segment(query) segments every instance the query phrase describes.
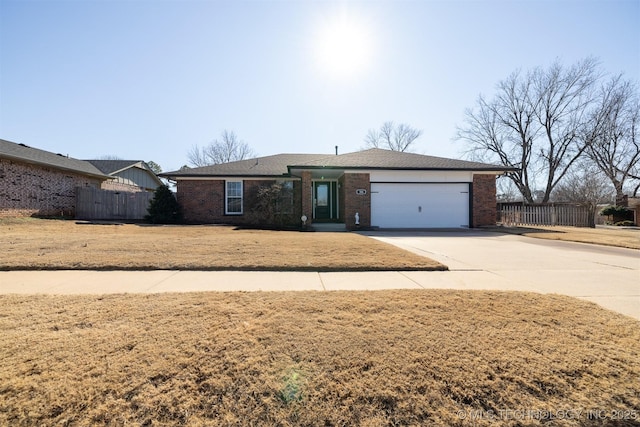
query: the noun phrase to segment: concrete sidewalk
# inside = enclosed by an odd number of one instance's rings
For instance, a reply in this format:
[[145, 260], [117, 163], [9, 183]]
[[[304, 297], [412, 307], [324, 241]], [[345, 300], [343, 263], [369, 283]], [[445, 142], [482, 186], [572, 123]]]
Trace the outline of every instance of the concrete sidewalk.
[[324, 272], [168, 271], [23, 271], [0, 272], [0, 293], [37, 294], [86, 294], [220, 291], [300, 291], [307, 290], [324, 291], [347, 290], [420, 289], [497, 290], [563, 294], [591, 301], [617, 312], [640, 319], [640, 251], [576, 243], [552, 241], [476, 230], [451, 232], [373, 232], [364, 234], [414, 253], [434, 259], [448, 266], [451, 271], [439, 272], [416, 271], [410, 272]]
[[546, 281], [528, 280], [516, 280], [487, 270], [462, 270], [438, 272], [417, 271], [361, 272], [305, 272], [179, 271], [163, 270], [149, 271], [66, 271], [18, 271], [0, 272], [0, 294], [101, 294], [217, 291], [221, 292], [242, 291], [304, 291], [308, 290], [323, 291], [351, 290], [414, 289], [440, 289], [526, 291], [541, 293], [561, 293], [594, 302], [606, 308], [640, 319], [640, 310], [636, 287], [622, 287], [602, 289], [596, 286], [566, 286], [561, 290], [555, 285]]

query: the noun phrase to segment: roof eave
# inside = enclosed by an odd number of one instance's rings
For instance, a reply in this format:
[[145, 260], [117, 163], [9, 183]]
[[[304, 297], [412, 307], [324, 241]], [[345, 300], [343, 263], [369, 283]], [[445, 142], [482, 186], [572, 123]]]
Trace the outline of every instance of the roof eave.
[[399, 170], [422, 171], [482, 171], [503, 172], [516, 171], [516, 168], [487, 167], [485, 168], [481, 167], [475, 168], [471, 167], [463, 168], [441, 167], [393, 167], [371, 166], [289, 166], [289, 172], [293, 169], [328, 170], [326, 169], [335, 170]]
[[16, 156], [13, 156], [9, 154], [1, 154], [0, 158], [5, 158], [14, 161], [46, 167], [64, 171], [71, 172], [85, 176], [97, 178], [105, 180], [110, 179], [116, 179], [108, 175], [96, 174], [62, 166], [53, 165], [49, 163], [45, 162], [41, 162]]
[[285, 173], [278, 175], [268, 174], [180, 174], [162, 173], [157, 175], [160, 177], [169, 179], [192, 178], [220, 178], [218, 179], [227, 178], [264, 178], [273, 179], [287, 177], [291, 177], [290, 174]]

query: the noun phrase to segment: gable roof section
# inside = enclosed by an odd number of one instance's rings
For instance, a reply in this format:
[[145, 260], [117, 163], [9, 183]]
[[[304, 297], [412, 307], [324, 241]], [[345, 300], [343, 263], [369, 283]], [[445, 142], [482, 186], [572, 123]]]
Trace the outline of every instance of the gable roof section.
[[143, 169], [148, 169], [143, 166], [144, 161], [134, 160], [85, 160], [97, 168], [105, 174], [110, 175], [132, 167], [137, 167]]
[[104, 179], [112, 179], [87, 161], [71, 158], [58, 154], [30, 147], [23, 144], [19, 144], [6, 140], [0, 139], [0, 158], [5, 158], [10, 160], [23, 162], [76, 173], [83, 175]]
[[319, 160], [325, 157], [336, 157], [325, 154], [280, 154], [269, 156], [214, 165], [188, 169], [160, 174], [159, 176], [166, 177], [213, 177], [217, 176], [222, 177], [273, 177], [277, 176], [281, 177], [289, 174], [288, 166], [294, 164], [302, 164], [313, 161]]
[[514, 169], [501, 166], [477, 162], [437, 157], [412, 153], [400, 152], [375, 148], [357, 152], [338, 155], [316, 154], [282, 154], [203, 167], [164, 173], [159, 175], [168, 178], [193, 177], [262, 177], [287, 176], [293, 171], [320, 169], [375, 169], [398, 170], [450, 170], [473, 171], [509, 171]]
[[454, 170], [477, 171], [504, 171], [512, 169], [501, 166], [476, 162], [438, 157], [419, 154], [373, 148], [367, 150], [335, 156], [331, 156], [299, 164], [289, 165], [289, 169], [362, 169], [412, 170]]
[[155, 181], [157, 185], [162, 185], [163, 183], [144, 161], [138, 160], [86, 160], [105, 174], [113, 177], [118, 176], [119, 173], [134, 168], [139, 169], [145, 172]]

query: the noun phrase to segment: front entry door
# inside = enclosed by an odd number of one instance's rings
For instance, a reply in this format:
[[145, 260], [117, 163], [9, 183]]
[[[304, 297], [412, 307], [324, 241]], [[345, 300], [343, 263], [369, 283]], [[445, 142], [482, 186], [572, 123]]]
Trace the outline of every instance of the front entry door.
[[330, 219], [331, 215], [330, 200], [330, 184], [327, 182], [315, 182], [314, 185], [314, 219], [325, 220]]

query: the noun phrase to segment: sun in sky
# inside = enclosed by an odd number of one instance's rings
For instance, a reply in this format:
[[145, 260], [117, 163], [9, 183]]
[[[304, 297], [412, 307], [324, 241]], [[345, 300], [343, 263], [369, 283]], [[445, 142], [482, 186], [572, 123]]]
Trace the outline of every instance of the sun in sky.
[[344, 12], [330, 20], [325, 20], [320, 24], [315, 37], [315, 52], [317, 64], [323, 71], [336, 78], [357, 77], [365, 71], [371, 60], [373, 44], [373, 38], [370, 30], [362, 19], [357, 19]]

